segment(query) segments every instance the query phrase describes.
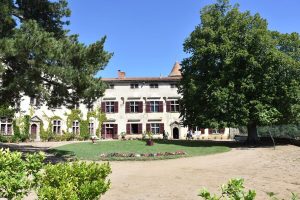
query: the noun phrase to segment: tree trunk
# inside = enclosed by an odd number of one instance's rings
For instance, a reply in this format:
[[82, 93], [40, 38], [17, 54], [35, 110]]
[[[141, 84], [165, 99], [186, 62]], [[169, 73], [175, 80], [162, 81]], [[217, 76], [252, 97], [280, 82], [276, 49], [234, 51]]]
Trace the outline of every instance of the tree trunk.
[[256, 123], [251, 122], [249, 123], [248, 123], [247, 127], [248, 135], [247, 144], [251, 145], [255, 145], [258, 144], [259, 139], [258, 141], [257, 127]]

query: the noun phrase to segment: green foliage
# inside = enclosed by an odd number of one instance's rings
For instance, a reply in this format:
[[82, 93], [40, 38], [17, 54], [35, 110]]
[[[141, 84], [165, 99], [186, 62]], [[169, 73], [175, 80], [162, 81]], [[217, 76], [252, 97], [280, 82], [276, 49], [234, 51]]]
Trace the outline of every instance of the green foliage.
[[0, 105], [0, 117], [2, 117], [13, 118], [14, 116], [15, 111], [13, 109], [9, 108], [9, 106], [5, 104], [4, 105]]
[[209, 5], [201, 10], [201, 22], [184, 42], [184, 51], [191, 56], [182, 61], [182, 77], [179, 87], [179, 91], [183, 96], [181, 113], [185, 125], [216, 128], [221, 127], [227, 127], [248, 126], [249, 134], [255, 138], [257, 125], [285, 124], [298, 122], [300, 118], [300, 70], [299, 66], [300, 38], [298, 33], [282, 34], [269, 31], [267, 25], [267, 21], [258, 14], [251, 15], [249, 11], [241, 12], [237, 5], [231, 6], [228, 0], [220, 0], [215, 4]]
[[80, 110], [78, 109], [72, 109], [70, 114], [66, 114], [67, 116], [67, 127], [68, 129], [72, 128], [72, 125], [73, 121], [78, 120], [80, 122], [81, 122], [82, 116], [82, 114]]
[[22, 138], [26, 139], [24, 140], [29, 139], [30, 131], [30, 121], [31, 117], [29, 115], [25, 115], [23, 118], [24, 130], [23, 128]]
[[101, 164], [95, 163], [75, 162], [73, 163], [61, 163], [54, 165], [47, 165], [42, 176], [40, 181], [40, 185], [38, 189], [38, 195], [39, 199], [53, 199], [78, 200], [82, 199], [91, 200], [98, 199], [109, 189], [110, 185], [110, 180], [106, 181], [107, 176], [111, 173], [111, 169], [108, 163]]
[[89, 129], [88, 131], [89, 121], [87, 120], [81, 120], [80, 125], [80, 135], [84, 141], [85, 140], [86, 140], [90, 138]]
[[[104, 69], [112, 55], [104, 50], [105, 36], [94, 43], [87, 45], [79, 42], [78, 35], [70, 35], [64, 26], [69, 23], [66, 19], [71, 15], [66, 0], [53, 1], [49, 0], [40, 1], [37, 7], [35, 1], [19, 1], [5, 0], [0, 3], [0, 68], [0, 78], [2, 81], [2, 85], [0, 89], [0, 104], [6, 103], [10, 105], [19, 102], [22, 95], [33, 96], [40, 99], [41, 103], [46, 102], [50, 106], [55, 106], [63, 104], [68, 105], [73, 105], [78, 102], [89, 103], [95, 101], [98, 97], [103, 95], [105, 88], [103, 82], [95, 76], [98, 71]], [[17, 24], [15, 19], [19, 19]]]
[[102, 113], [100, 108], [96, 108], [95, 110], [91, 111], [90, 110], [87, 114], [87, 120], [89, 121], [91, 117], [95, 118], [98, 122], [98, 127], [95, 127], [96, 131], [96, 135], [99, 137], [100, 136], [101, 128], [102, 125], [105, 120], [107, 120], [106, 116], [104, 112], [103, 111]]
[[250, 190], [247, 192], [244, 191], [244, 185], [243, 187], [244, 180], [242, 179], [230, 179], [229, 182], [221, 187], [222, 192], [222, 196], [212, 195], [205, 189], [204, 189], [200, 192], [199, 196], [206, 200], [218, 200], [222, 199], [239, 200], [251, 200], [255, 199], [256, 193], [254, 190]]
[[11, 199], [21, 199], [25, 195], [35, 186], [36, 186], [37, 182], [38, 173], [43, 166], [43, 161], [45, 157], [43, 153], [35, 154], [30, 154], [32, 155], [27, 154], [25, 160], [22, 159], [22, 154], [19, 152], [10, 152], [9, 149], [4, 150], [0, 149], [0, 197], [6, 198], [10, 200]]
[[[212, 194], [206, 189], [205, 188], [201, 190], [199, 195], [197, 195], [203, 198], [201, 199], [208, 200], [254, 200], [256, 196], [256, 194], [255, 190], [248, 190], [246, 193], [244, 190], [244, 180], [242, 179], [230, 179], [227, 184], [222, 185], [221, 189], [222, 193], [220, 196], [216, 195], [217, 194]], [[276, 198], [275, 193], [271, 192], [267, 192], [268, 196], [273, 200], [278, 200], [280, 199]], [[291, 200], [299, 200], [299, 198], [296, 193], [292, 193], [292, 195]]]

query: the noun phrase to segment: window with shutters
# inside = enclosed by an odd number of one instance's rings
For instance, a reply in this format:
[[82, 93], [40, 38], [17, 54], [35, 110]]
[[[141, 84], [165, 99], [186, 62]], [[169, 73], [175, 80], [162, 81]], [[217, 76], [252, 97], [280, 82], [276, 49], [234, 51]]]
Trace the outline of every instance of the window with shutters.
[[94, 131], [94, 122], [89, 122], [89, 133], [90, 135], [94, 135], [95, 134]]
[[12, 133], [12, 119], [10, 118], [2, 117], [0, 121], [1, 130], [0, 130], [2, 135], [11, 135]]
[[62, 133], [61, 132], [61, 120], [53, 120], [52, 124], [53, 126], [53, 130], [52, 128], [53, 133], [58, 134]]
[[105, 112], [108, 113], [114, 113], [115, 111], [115, 102], [105, 102]]
[[79, 134], [79, 129], [80, 131], [79, 126], [79, 122], [80, 121], [76, 120], [74, 122], [73, 120], [72, 127], [72, 133], [75, 134]]
[[177, 100], [172, 100], [174, 101], [170, 101], [170, 111], [173, 112], [179, 112], [179, 101]]
[[159, 101], [150, 101], [150, 112], [159, 112]]
[[160, 134], [160, 124], [158, 123], [151, 123], [150, 126], [150, 131], [154, 134]]
[[139, 84], [135, 83], [134, 84], [130, 84], [130, 88], [132, 89], [136, 89], [139, 88]]
[[150, 88], [158, 88], [158, 84], [154, 83], [152, 84], [150, 84]]
[[139, 112], [139, 102], [133, 101], [131, 102], [130, 103], [130, 112], [136, 113], [134, 112]]
[[130, 133], [133, 134], [139, 134], [138, 128], [138, 124], [131, 124], [131, 128]]

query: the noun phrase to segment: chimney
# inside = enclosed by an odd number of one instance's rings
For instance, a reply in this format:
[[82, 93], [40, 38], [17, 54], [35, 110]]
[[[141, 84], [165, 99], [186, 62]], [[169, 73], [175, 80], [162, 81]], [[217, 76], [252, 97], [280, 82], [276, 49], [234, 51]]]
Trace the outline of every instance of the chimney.
[[125, 72], [123, 72], [120, 70], [118, 70], [118, 79], [124, 79], [125, 77]]

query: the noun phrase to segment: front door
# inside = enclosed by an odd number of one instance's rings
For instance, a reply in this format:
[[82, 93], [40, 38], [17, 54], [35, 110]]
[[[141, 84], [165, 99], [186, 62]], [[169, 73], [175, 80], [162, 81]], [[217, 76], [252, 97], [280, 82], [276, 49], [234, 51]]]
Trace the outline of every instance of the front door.
[[31, 139], [35, 140], [37, 135], [37, 125], [36, 124], [32, 124], [31, 127]]
[[176, 127], [174, 127], [173, 130], [173, 139], [179, 139], [179, 129]]
[[113, 138], [113, 128], [106, 128], [106, 138], [109, 139]]

